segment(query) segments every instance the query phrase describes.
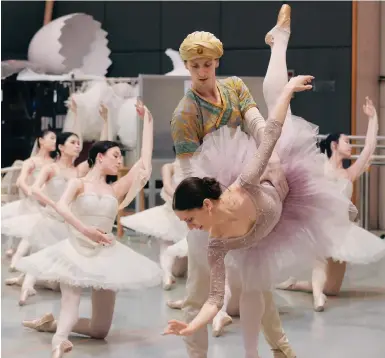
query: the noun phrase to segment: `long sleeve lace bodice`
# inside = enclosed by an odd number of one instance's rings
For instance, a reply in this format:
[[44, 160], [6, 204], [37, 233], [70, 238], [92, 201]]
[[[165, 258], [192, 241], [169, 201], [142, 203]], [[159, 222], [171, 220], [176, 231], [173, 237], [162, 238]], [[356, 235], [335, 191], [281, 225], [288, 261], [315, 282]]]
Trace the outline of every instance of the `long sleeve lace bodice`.
[[240, 186], [244, 188], [256, 206], [257, 212], [257, 218], [252, 228], [249, 233], [242, 237], [222, 239], [211, 238], [209, 243], [208, 252], [208, 260], [210, 267], [210, 294], [207, 302], [222, 307], [225, 288], [225, 265], [224, 260], [227, 253], [231, 250], [251, 248], [256, 244], [272, 230], [277, 223], [281, 214], [282, 204], [275, 189], [270, 185], [261, 184], [261, 177], [265, 170], [282, 130], [282, 123], [269, 119], [266, 124], [263, 140], [257, 150], [255, 155], [245, 167], [237, 180]]

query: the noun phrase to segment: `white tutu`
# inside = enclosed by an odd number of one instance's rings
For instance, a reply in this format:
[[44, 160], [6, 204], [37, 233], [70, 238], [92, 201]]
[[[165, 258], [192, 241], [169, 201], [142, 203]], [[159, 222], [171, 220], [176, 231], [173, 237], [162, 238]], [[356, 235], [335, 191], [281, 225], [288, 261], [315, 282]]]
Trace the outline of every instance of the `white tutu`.
[[167, 248], [166, 250], [167, 254], [173, 257], [176, 257], [183, 258], [188, 256], [188, 244], [186, 236], [185, 238], [174, 244], [168, 247]]
[[1, 206], [1, 219], [3, 220], [9, 218], [13, 216], [18, 215], [20, 203], [21, 203], [21, 200], [17, 200], [9, 203], [7, 203]]
[[1, 226], [2, 234], [11, 237], [23, 239], [28, 237], [31, 233], [38, 220], [40, 217], [40, 212], [34, 213], [15, 216], [4, 220], [2, 220]]
[[[42, 280], [64, 283], [72, 286], [83, 287], [92, 287], [96, 289], [107, 289], [115, 291], [126, 289], [138, 289], [155, 286], [161, 283], [162, 275], [161, 270], [157, 264], [146, 257], [139, 254], [128, 247], [116, 241], [110, 246], [106, 247], [98, 246], [97, 251], [94, 255], [85, 255], [79, 248], [73, 239], [69, 238], [54, 245], [46, 248], [30, 256], [22, 258], [16, 265], [16, 270], [23, 272], [28, 273]], [[92, 251], [92, 243], [86, 250]]]
[[379, 237], [353, 223], [352, 222], [350, 231], [347, 234], [343, 244], [336, 245], [332, 250], [332, 258], [336, 261], [343, 261], [355, 264], [367, 264], [375, 262], [385, 257], [385, 240], [380, 239]]
[[188, 228], [185, 222], [181, 221], [174, 213], [170, 204], [166, 203], [163, 205], [159, 206], [131, 215], [121, 218], [121, 224], [124, 226], [142, 234], [155, 237], [167, 241], [177, 242], [185, 238], [188, 232]]
[[28, 241], [31, 246], [31, 252], [36, 252], [49, 246], [51, 246], [69, 237], [69, 230], [68, 226], [63, 219], [50, 208], [47, 208], [36, 216], [36, 223], [27, 238]]

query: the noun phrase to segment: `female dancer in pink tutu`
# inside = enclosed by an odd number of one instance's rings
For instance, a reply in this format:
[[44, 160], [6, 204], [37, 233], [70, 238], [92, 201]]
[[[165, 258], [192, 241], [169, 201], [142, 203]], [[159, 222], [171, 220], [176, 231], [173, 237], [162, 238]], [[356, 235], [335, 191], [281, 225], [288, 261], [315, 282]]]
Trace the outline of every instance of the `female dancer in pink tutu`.
[[[271, 47], [272, 54], [264, 83], [264, 94], [269, 113], [261, 144], [257, 149], [258, 132], [251, 129], [252, 139], [239, 130], [233, 131], [226, 126], [206, 136], [202, 145], [192, 159], [194, 176], [184, 179], [174, 191], [173, 208], [178, 217], [187, 223], [190, 229], [208, 231], [210, 235], [207, 257], [202, 256], [202, 261], [208, 259], [211, 270], [209, 297], [198, 314], [190, 323], [171, 320], [165, 333], [186, 336], [192, 335], [207, 325], [215, 316], [222, 306], [225, 293], [225, 265], [239, 271], [241, 278], [242, 290], [240, 298], [240, 312], [246, 358], [258, 358], [258, 339], [264, 307], [264, 291], [271, 289], [288, 272], [302, 271], [304, 265], [312, 263], [317, 255], [327, 255], [336, 241], [346, 233], [349, 227], [348, 207], [352, 204], [334, 187], [329, 185], [323, 171], [324, 157], [319, 151], [316, 144], [317, 128], [304, 120], [292, 115], [289, 106], [293, 93], [311, 89], [312, 76], [297, 76], [287, 82], [286, 51], [290, 33], [287, 28], [277, 26], [268, 33], [266, 40]], [[277, 190], [270, 181], [264, 180], [263, 176], [274, 149], [276, 149], [289, 186], [289, 192], [285, 198], [280, 197]], [[237, 177], [234, 183], [222, 189], [221, 181], [224, 175]], [[224, 157], [222, 153], [232, 153], [233, 157]], [[243, 161], [235, 160], [243, 156]], [[325, 224], [320, 227], [320, 220]]]

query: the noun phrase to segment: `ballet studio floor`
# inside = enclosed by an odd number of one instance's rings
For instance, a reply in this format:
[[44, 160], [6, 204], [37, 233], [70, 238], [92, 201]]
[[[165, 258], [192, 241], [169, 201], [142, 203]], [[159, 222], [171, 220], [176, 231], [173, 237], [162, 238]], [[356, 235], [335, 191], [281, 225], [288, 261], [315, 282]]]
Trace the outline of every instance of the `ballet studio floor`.
[[[315, 313], [312, 309], [312, 302], [310, 294], [276, 291], [275, 296], [285, 330], [299, 358], [383, 358], [385, 350], [385, 260], [373, 265], [360, 267], [349, 267], [342, 291], [338, 298], [329, 298], [327, 309], [322, 313]], [[161, 336], [162, 331], [169, 319], [182, 317], [180, 312], [167, 308], [165, 302], [169, 299], [182, 298], [184, 291], [184, 281], [180, 280], [176, 288], [167, 292], [158, 287], [146, 291], [119, 292], [117, 300], [113, 324], [109, 335], [105, 341], [98, 341], [74, 335], [70, 338], [74, 344], [74, 350], [64, 356], [70, 358], [182, 358], [187, 356], [182, 339], [174, 336]], [[21, 320], [37, 318], [49, 311], [58, 316], [61, 294], [39, 289], [37, 296], [31, 298], [28, 305], [22, 307], [18, 306], [19, 287], [4, 286], [4, 279], [13, 275], [8, 272], [8, 261], [2, 259], [2, 304], [1, 308], [2, 330], [2, 357], [23, 358], [50, 357], [50, 348], [51, 334], [38, 332], [22, 327]], [[240, 331], [239, 319], [235, 318], [234, 323], [226, 328], [225, 335], [219, 338], [210, 338], [210, 358], [226, 358], [243, 357], [242, 341]], [[155, 260], [158, 256], [158, 248], [155, 241], [135, 236], [121, 240], [134, 249]], [[80, 307], [80, 316], [90, 317], [91, 312], [89, 292], [85, 292]], [[261, 336], [260, 353], [262, 358], [273, 357], [266, 343]]]

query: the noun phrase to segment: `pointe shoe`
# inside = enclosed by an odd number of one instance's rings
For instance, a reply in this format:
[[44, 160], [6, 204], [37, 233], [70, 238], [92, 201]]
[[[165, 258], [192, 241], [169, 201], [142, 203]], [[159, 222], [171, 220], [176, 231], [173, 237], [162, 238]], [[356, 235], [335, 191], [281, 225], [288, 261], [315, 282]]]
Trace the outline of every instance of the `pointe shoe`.
[[226, 313], [222, 313], [224, 314], [219, 314], [219, 316], [214, 318], [212, 326], [212, 336], [214, 337], [218, 337], [223, 334], [224, 327], [232, 323], [232, 318]]
[[14, 265], [11, 264], [9, 267], [8, 271], [11, 272], [16, 272], [17, 271]]
[[67, 353], [71, 351], [73, 347], [72, 343], [69, 341], [67, 340], [62, 342], [52, 350], [52, 353], [51, 358], [60, 358], [65, 354], [63, 353]]
[[52, 325], [55, 321], [54, 317], [51, 313], [49, 314], [45, 314], [42, 318], [28, 321], [23, 321], [22, 323], [24, 327], [30, 328], [38, 331], [39, 332], [48, 332], [52, 329]]
[[270, 46], [272, 46], [274, 42], [273, 31], [275, 28], [279, 28], [286, 31], [286, 32], [290, 33], [291, 19], [291, 8], [288, 4], [284, 4], [281, 8], [278, 17], [276, 25], [273, 29], [266, 34], [265, 39], [265, 43]]
[[22, 283], [23, 285], [25, 275], [23, 274], [17, 277], [9, 278], [5, 280], [5, 284], [8, 285], [12, 286], [13, 285], [22, 286]]
[[178, 310], [182, 309], [184, 302], [184, 300], [177, 300], [175, 301], [167, 301], [167, 303], [166, 303], [169, 308], [174, 309], [180, 309]]
[[26, 289], [22, 289], [19, 301], [19, 306], [23, 306], [25, 305], [28, 298], [28, 297], [36, 295], [36, 290], [32, 288], [28, 288]]
[[174, 277], [172, 276], [168, 276], [163, 279], [163, 289], [167, 291], [171, 289], [173, 285], [176, 281]]
[[320, 296], [316, 297], [314, 297], [314, 311], [317, 312], [323, 312], [325, 307], [325, 304], [327, 300], [327, 298], [325, 294], [321, 294]]
[[278, 349], [274, 349], [272, 350], [273, 354], [273, 358], [296, 358], [296, 356], [288, 355], [286, 354], [282, 351]]

